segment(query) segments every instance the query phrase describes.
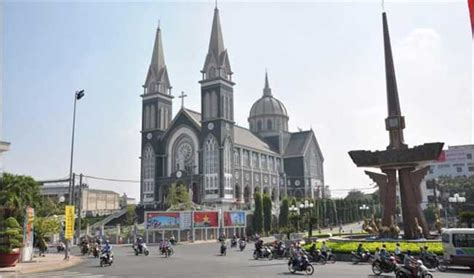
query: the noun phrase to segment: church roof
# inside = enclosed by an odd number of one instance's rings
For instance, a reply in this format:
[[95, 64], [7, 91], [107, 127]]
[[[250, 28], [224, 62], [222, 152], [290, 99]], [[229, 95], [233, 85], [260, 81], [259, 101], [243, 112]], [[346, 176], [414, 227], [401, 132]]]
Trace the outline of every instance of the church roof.
[[272, 95], [271, 89], [269, 85], [268, 76], [267, 71], [265, 74], [265, 86], [263, 90], [263, 94], [261, 98], [256, 101], [252, 106], [250, 111], [249, 118], [261, 117], [274, 116], [280, 116], [288, 118], [288, 114], [286, 109], [282, 102], [280, 101]]
[[251, 149], [255, 149], [259, 151], [264, 151], [262, 152], [270, 153], [276, 155], [280, 155], [274, 151], [267, 143], [254, 134], [248, 129], [239, 126], [235, 126], [234, 129], [234, 137], [235, 143], [236, 145], [240, 145]]
[[[268, 144], [250, 131], [249, 129], [235, 125], [234, 128], [234, 144], [245, 147], [245, 148], [252, 149], [262, 152], [269, 153], [275, 155], [280, 155], [272, 149], [269, 144]], [[201, 125], [202, 114], [198, 112], [185, 108], [183, 109], [200, 127]]]
[[290, 139], [284, 152], [284, 157], [291, 156], [299, 156], [303, 155], [307, 145], [308, 145], [311, 139], [313, 133], [312, 129], [308, 131], [304, 131], [300, 132], [292, 133]]

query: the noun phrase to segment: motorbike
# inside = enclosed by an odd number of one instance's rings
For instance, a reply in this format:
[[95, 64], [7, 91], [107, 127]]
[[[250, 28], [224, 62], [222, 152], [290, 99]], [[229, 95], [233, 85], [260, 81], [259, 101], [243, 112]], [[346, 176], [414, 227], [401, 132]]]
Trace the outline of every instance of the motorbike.
[[243, 251], [245, 249], [246, 245], [246, 241], [244, 240], [240, 240], [239, 243], [239, 247], [240, 251]]
[[274, 259], [275, 258], [284, 258], [288, 257], [289, 252], [285, 245], [286, 244], [282, 244], [280, 245], [279, 245], [273, 249], [272, 250]]
[[228, 247], [224, 244], [223, 243], [220, 247], [220, 252], [221, 256], [226, 256], [227, 248]]
[[57, 252], [59, 253], [65, 250], [65, 246], [63, 242], [60, 242], [57, 246]]
[[265, 246], [263, 246], [260, 251], [260, 252], [256, 250], [254, 251], [253, 256], [254, 259], [257, 260], [260, 258], [267, 258], [270, 260], [274, 259], [273, 258], [273, 254], [269, 247]]
[[402, 265], [397, 265], [395, 270], [396, 278], [409, 278], [413, 277], [420, 278], [433, 278], [433, 275], [426, 266], [424, 266], [422, 260], [417, 260], [416, 276], [413, 275], [413, 273]]
[[426, 255], [421, 257], [420, 259], [423, 263], [423, 265], [429, 269], [434, 269], [439, 267], [440, 263], [439, 259], [438, 258], [435, 254], [428, 254]]
[[113, 262], [113, 254], [111, 251], [108, 256], [107, 252], [102, 252], [100, 256], [100, 266], [103, 267], [104, 265], [108, 265], [111, 266]]
[[134, 245], [134, 247], [135, 255], [138, 256], [138, 255], [143, 253], [146, 257], [147, 256], [149, 255], [149, 251], [145, 243], [141, 243], [141, 245]]
[[326, 257], [326, 262], [329, 263], [333, 264], [336, 263], [336, 255], [332, 253], [332, 251], [330, 248], [326, 253], [325, 259]]
[[167, 246], [165, 247], [160, 247], [160, 253], [161, 255], [165, 255], [165, 257], [171, 257], [174, 253], [174, 251], [172, 247], [171, 246]]
[[310, 261], [315, 263], [319, 263], [323, 265], [327, 263], [326, 258], [319, 250], [315, 250], [315, 251], [310, 253], [309, 255]]
[[237, 247], [237, 240], [236, 239], [232, 239], [231, 242], [231, 246], [230, 247], [232, 248]]
[[377, 260], [375, 260], [372, 264], [372, 270], [375, 275], [379, 276], [383, 273], [390, 273], [395, 271], [397, 266], [397, 262], [395, 258], [396, 257], [391, 256], [390, 259], [384, 262]]
[[89, 245], [88, 243], [85, 243], [81, 244], [81, 254], [84, 255], [88, 254], [89, 252]]
[[300, 261], [290, 258], [288, 262], [288, 270], [293, 274], [298, 271], [301, 272], [305, 272], [306, 275], [312, 275], [314, 272], [314, 268], [311, 264], [308, 259], [308, 256], [304, 255], [303, 254]]
[[373, 263], [374, 258], [373, 255], [371, 255], [369, 251], [365, 251], [362, 255], [362, 256], [359, 255], [355, 252], [351, 252], [351, 259], [353, 264], [357, 264], [361, 262]]
[[99, 257], [100, 251], [99, 246], [95, 245], [97, 246], [94, 246], [92, 249], [92, 253], [94, 257], [94, 258], [98, 258]]

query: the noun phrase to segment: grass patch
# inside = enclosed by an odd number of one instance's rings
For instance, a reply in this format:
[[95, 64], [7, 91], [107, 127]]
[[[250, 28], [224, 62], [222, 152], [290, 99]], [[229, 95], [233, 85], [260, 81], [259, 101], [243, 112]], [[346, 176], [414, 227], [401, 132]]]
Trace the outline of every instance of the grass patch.
[[[409, 250], [414, 254], [419, 254], [421, 246], [428, 246], [428, 250], [438, 255], [442, 255], [443, 251], [442, 242], [415, 242], [399, 241], [403, 253]], [[326, 245], [335, 253], [343, 253], [348, 254], [357, 249], [359, 241], [335, 241], [327, 240]], [[377, 247], [381, 248], [382, 244], [386, 245], [388, 252], [394, 252], [395, 250], [396, 242], [362, 242], [364, 248], [370, 252], [370, 253], [374, 254], [375, 250]], [[321, 247], [321, 243], [319, 240], [316, 245], [319, 250]], [[312, 244], [307, 244], [304, 247], [307, 251]]]

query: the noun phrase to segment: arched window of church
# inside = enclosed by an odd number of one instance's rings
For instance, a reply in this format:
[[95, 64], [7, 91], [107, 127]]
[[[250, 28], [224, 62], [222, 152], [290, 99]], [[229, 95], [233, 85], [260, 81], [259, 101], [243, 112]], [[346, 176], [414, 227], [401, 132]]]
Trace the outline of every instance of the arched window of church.
[[150, 145], [147, 145], [144, 150], [143, 153], [142, 172], [143, 170], [143, 183], [142, 187], [144, 192], [153, 193], [154, 189], [155, 169], [155, 155], [153, 149]]
[[240, 165], [240, 159], [239, 150], [237, 149], [235, 150], [234, 151], [234, 164], [236, 165]]
[[211, 103], [210, 102], [210, 94], [208, 93], [207, 92], [204, 96], [204, 106], [203, 110], [204, 118], [209, 118], [210, 116]]
[[261, 131], [262, 129], [262, 124], [261, 120], [258, 120], [257, 123], [257, 131]]
[[217, 142], [214, 136], [211, 135], [205, 140], [203, 153], [204, 169], [204, 174], [206, 178], [205, 180], [207, 184], [205, 184], [205, 194], [212, 198], [217, 197], [218, 191], [218, 184], [219, 162], [219, 150]]
[[144, 107], [143, 118], [143, 127], [144, 129], [148, 129], [148, 117], [149, 111], [148, 113], [149, 109], [148, 106], [146, 106]]
[[208, 76], [209, 80], [210, 78], [214, 78], [216, 75], [216, 69], [214, 67], [210, 67], [208, 72]]
[[211, 94], [211, 106], [210, 108], [211, 114], [210, 116], [214, 118], [215, 117], [217, 117], [218, 104], [217, 97], [217, 93], [214, 91], [212, 91]]
[[268, 119], [267, 122], [267, 130], [272, 130], [273, 128], [272, 124], [272, 120], [270, 119]]

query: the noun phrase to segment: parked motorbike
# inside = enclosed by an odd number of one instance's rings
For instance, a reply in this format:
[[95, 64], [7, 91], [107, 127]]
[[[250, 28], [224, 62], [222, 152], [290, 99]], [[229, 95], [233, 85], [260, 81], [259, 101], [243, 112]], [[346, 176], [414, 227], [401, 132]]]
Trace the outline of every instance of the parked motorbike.
[[254, 259], [257, 260], [260, 258], [267, 258], [270, 260], [274, 259], [273, 258], [273, 254], [269, 247], [265, 246], [263, 246], [260, 251], [260, 252], [256, 250], [254, 251], [253, 256]]
[[239, 244], [240, 251], [243, 251], [245, 249], [246, 245], [246, 241], [245, 240], [241, 240], [240, 239]]
[[426, 266], [424, 266], [422, 260], [417, 260], [416, 276], [413, 275], [413, 273], [402, 265], [397, 265], [395, 270], [396, 278], [410, 278], [414, 277], [419, 278], [433, 278], [433, 275]]
[[363, 262], [363, 263], [366, 262], [372, 264], [374, 259], [373, 255], [371, 255], [369, 251], [365, 251], [361, 256], [354, 252], [351, 252], [351, 259], [353, 264], [357, 264]]
[[293, 274], [298, 271], [299, 272], [305, 272], [306, 275], [312, 275], [314, 272], [314, 268], [310, 263], [308, 259], [308, 256], [304, 255], [303, 254], [300, 261], [297, 260], [292, 258], [288, 261], [288, 270]]
[[390, 273], [395, 271], [397, 266], [397, 262], [395, 258], [396, 257], [391, 256], [390, 259], [384, 262], [377, 260], [372, 263], [372, 270], [375, 275], [379, 276], [383, 273]]
[[107, 252], [103, 252], [100, 256], [100, 266], [103, 267], [104, 265], [108, 265], [111, 266], [113, 262], [113, 253], [111, 252], [108, 254]]
[[145, 243], [141, 243], [141, 245], [134, 245], [134, 247], [135, 255], [138, 256], [140, 254], [145, 254], [143, 255], [147, 256], [149, 255], [149, 251]]

